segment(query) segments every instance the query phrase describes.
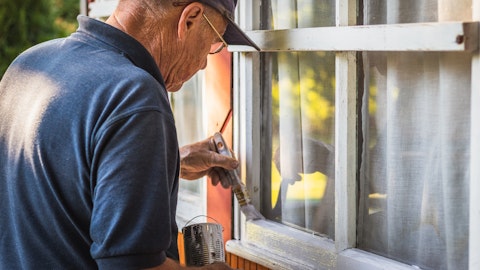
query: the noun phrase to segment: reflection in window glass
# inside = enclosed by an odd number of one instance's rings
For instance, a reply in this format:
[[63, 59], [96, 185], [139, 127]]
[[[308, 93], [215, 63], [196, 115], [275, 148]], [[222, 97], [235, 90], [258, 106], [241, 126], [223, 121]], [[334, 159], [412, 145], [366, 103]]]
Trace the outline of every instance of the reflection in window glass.
[[[265, 65], [269, 67], [265, 80], [271, 89], [271, 101], [269, 105], [271, 121], [266, 121], [268, 133], [266, 137], [271, 139], [268, 143], [271, 147], [271, 164], [265, 164], [264, 169], [271, 168], [271, 172], [265, 172], [270, 181], [263, 181], [263, 191], [262, 210], [269, 219], [303, 230], [334, 238], [334, 159], [335, 72], [335, 54], [322, 52], [273, 53], [265, 57]], [[284, 29], [320, 26], [331, 26], [335, 24], [335, 1], [291, 0], [273, 0], [264, 5], [269, 7], [269, 27], [273, 29]]]
[[467, 54], [449, 53], [368, 53], [365, 61], [366, 83], [364, 129], [365, 149], [360, 188], [360, 207], [358, 233], [359, 247], [410, 264], [419, 266], [423, 269], [468, 269], [468, 261], [469, 161], [470, 129], [470, 66], [471, 56]]
[[295, 227], [334, 237], [334, 122], [335, 104], [334, 65], [335, 57], [333, 53], [283, 53], [277, 54], [275, 67], [273, 67], [272, 90], [272, 155], [273, 159], [271, 179], [271, 206], [272, 212], [270, 218]]
[[427, 22], [436, 22], [437, 18], [438, 0], [384, 0], [380, 1], [376, 0], [364, 0], [364, 11], [366, 23], [364, 24], [393, 24], [404, 23]]
[[[196, 142], [206, 138], [204, 126], [202, 99], [203, 97], [202, 92], [203, 72], [199, 72], [191, 79], [185, 83], [179, 91], [170, 94], [170, 99], [177, 129], [177, 135], [180, 146]], [[192, 217], [205, 214], [204, 199], [205, 181], [196, 181], [180, 180], [179, 187], [179, 198], [177, 210], [177, 221], [180, 229], [186, 221]]]
[[320, 1], [316, 0], [271, 0], [269, 4], [271, 5], [270, 14], [271, 17], [270, 24], [271, 29], [287, 29], [326, 26], [335, 26], [335, 1], [333, 0]]
[[378, 24], [420, 23], [427, 22], [460, 21], [468, 21], [472, 19], [472, 0], [384, 0], [380, 1], [376, 0], [364, 0], [364, 12], [365, 24], [369, 25]]

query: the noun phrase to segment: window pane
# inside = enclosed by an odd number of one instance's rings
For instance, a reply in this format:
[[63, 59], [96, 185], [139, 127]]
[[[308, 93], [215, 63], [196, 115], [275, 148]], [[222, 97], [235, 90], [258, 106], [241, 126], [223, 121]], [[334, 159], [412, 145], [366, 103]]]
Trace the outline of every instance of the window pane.
[[334, 114], [335, 95], [334, 88], [334, 69], [335, 57], [333, 53], [308, 52], [310, 53], [281, 53], [272, 55], [272, 114], [271, 129], [272, 160], [271, 169], [271, 182], [265, 185], [265, 196], [271, 199], [264, 202], [268, 218], [296, 227], [321, 234], [329, 235], [332, 239], [334, 235]]
[[387, 24], [410, 23], [449, 21], [467, 21], [472, 20], [472, 0], [384, 0], [380, 1], [376, 0], [364, 0], [364, 12], [365, 24]]
[[[299, 53], [287, 53], [265, 54], [264, 63], [267, 68], [265, 76], [267, 91], [271, 94], [265, 107], [270, 118], [265, 121], [264, 134], [271, 151], [266, 160], [271, 160], [271, 164], [263, 164], [264, 173], [262, 209], [267, 218], [307, 231], [325, 235], [334, 239], [334, 138], [335, 54], [322, 52], [301, 52]], [[335, 25], [335, 0], [322, 1], [310, 0], [272, 0], [263, 2], [263, 6], [267, 8], [265, 23], [269, 29], [287, 29]]]
[[[200, 72], [185, 83], [179, 91], [170, 94], [170, 99], [177, 129], [177, 135], [180, 146], [193, 143], [202, 140], [206, 138], [205, 133], [203, 116], [202, 95], [203, 72]], [[199, 181], [181, 181], [180, 186], [181, 188], [195, 192], [199, 191]]]
[[[174, 115], [177, 128], [177, 135], [180, 146], [196, 142], [206, 138], [204, 126], [202, 99], [203, 97], [202, 92], [203, 72], [199, 72], [182, 86], [181, 90], [174, 93], [170, 93], [170, 99]], [[177, 209], [177, 221], [179, 228], [182, 228], [189, 219], [198, 215], [205, 215], [206, 211], [205, 206], [205, 181], [190, 181], [181, 179], [179, 183], [179, 197]]]
[[360, 187], [360, 208], [358, 230], [359, 247], [385, 256], [427, 269], [468, 269], [469, 160], [470, 130], [470, 90], [471, 58], [470, 54], [448, 53], [408, 53], [365, 53], [365, 86], [363, 127], [364, 149]]
[[270, 5], [269, 14], [270, 18], [268, 24], [271, 29], [286, 29], [325, 26], [335, 26], [335, 0], [327, 0], [323, 1], [313, 0], [271, 0], [269, 1], [265, 1], [265, 6]]

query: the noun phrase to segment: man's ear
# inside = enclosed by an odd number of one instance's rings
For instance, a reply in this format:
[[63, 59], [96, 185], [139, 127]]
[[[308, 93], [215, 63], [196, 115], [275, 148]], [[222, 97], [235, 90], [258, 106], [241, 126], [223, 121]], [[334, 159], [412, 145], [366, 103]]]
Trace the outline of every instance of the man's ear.
[[202, 15], [204, 11], [204, 7], [201, 3], [193, 2], [185, 7], [180, 16], [178, 23], [178, 30], [177, 34], [179, 39], [183, 40], [189, 31], [195, 27], [200, 25], [203, 19]]

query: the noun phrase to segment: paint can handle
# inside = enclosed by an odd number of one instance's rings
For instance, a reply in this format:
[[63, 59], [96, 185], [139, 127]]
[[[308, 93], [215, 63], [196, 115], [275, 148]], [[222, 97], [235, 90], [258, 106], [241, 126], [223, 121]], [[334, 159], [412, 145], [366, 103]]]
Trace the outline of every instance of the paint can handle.
[[212, 217], [205, 215], [198, 215], [194, 217], [189, 220], [185, 223], [184, 228], [188, 226], [190, 222], [191, 222], [195, 219], [201, 217], [206, 217], [207, 219], [209, 218], [213, 220], [218, 224], [220, 224], [217, 220]]

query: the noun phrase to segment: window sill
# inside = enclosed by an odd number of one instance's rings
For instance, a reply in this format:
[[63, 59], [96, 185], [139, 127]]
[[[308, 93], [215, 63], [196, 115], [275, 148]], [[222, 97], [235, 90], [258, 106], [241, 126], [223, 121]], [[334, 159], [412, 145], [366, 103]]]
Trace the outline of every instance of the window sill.
[[341, 252], [338, 257], [337, 269], [376, 270], [382, 270], [386, 269], [393, 270], [417, 270], [422, 269], [417, 266], [413, 266], [405, 264], [371, 253], [362, 250], [356, 249], [348, 249]]
[[263, 220], [246, 222], [245, 227], [246, 233], [244, 239], [240, 240], [231, 240], [226, 243], [226, 251], [271, 269], [317, 269], [321, 268], [330, 269], [335, 268], [336, 259], [335, 246], [333, 241], [326, 238], [300, 231], [271, 221]]
[[268, 268], [269, 269], [276, 269], [280, 270], [287, 269], [315, 269], [300, 262], [295, 260], [297, 258], [286, 258], [281, 255], [278, 255], [255, 245], [255, 244], [244, 242], [246, 241], [235, 240], [231, 240], [226, 243], [226, 250], [230, 253], [250, 261]]
[[394, 270], [418, 270], [420, 267], [407, 265], [378, 255], [354, 248], [345, 250], [339, 253], [336, 252], [335, 245], [332, 240], [322, 237], [310, 234], [271, 221], [263, 220], [258, 221], [252, 221], [245, 224], [246, 236], [241, 240], [231, 240], [226, 243], [226, 251], [240, 257], [256, 263], [270, 269], [280, 270], [287, 269], [324, 269], [381, 270], [385, 269]]

